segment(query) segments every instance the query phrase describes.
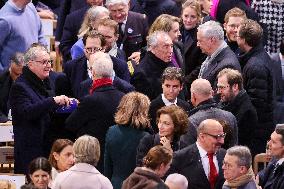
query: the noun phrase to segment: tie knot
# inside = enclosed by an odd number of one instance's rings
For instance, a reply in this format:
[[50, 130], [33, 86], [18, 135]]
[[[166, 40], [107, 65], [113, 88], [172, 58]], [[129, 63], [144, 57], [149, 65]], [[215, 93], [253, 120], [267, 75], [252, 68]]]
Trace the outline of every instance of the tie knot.
[[214, 153], [207, 153], [207, 155], [209, 159], [213, 159]]

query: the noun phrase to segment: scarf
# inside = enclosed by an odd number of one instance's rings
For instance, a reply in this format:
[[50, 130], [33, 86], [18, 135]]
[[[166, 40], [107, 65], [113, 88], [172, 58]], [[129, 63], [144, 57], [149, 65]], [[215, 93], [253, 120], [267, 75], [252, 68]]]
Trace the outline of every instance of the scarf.
[[29, 83], [34, 90], [39, 92], [42, 96], [46, 97], [50, 97], [54, 96], [54, 93], [51, 88], [50, 85], [49, 79], [47, 78], [43, 80], [42, 80], [26, 66], [24, 66], [23, 69], [23, 75], [24, 77]]
[[251, 167], [250, 168], [246, 174], [232, 180], [228, 181], [226, 180], [224, 184], [224, 186], [227, 186], [231, 188], [232, 189], [236, 189], [241, 186], [251, 181], [252, 180], [254, 180], [254, 176], [255, 176], [253, 171]]
[[92, 94], [94, 91], [95, 90], [101, 86], [105, 86], [105, 85], [109, 86], [107, 85], [112, 85], [112, 79], [110, 78], [102, 78], [94, 80], [92, 86], [90, 90], [90, 94]]

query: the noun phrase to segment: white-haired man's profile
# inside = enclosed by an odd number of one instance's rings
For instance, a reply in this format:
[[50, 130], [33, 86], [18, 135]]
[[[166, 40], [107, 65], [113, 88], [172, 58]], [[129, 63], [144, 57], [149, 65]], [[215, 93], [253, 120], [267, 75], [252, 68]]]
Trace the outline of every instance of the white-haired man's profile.
[[168, 175], [168, 176], [165, 181], [165, 184], [171, 189], [187, 189], [188, 185], [188, 181], [186, 177], [182, 175], [177, 173], [175, 173]]

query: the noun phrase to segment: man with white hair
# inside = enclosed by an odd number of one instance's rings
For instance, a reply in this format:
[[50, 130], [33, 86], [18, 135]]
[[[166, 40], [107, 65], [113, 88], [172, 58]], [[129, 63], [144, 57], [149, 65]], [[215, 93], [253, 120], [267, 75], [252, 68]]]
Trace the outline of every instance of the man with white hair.
[[188, 185], [188, 182], [185, 176], [182, 175], [177, 173], [172, 173], [174, 174], [171, 174], [166, 178], [165, 183], [169, 188], [170, 189], [187, 189]]
[[106, 7], [109, 9], [110, 13], [110, 17], [119, 24], [119, 37], [117, 41], [117, 46], [121, 49], [125, 51], [126, 55], [126, 57], [130, 57], [131, 56], [133, 52], [137, 52], [141, 50], [140, 49], [146, 45], [146, 37], [148, 33], [148, 24], [147, 20], [146, 15], [129, 11], [129, 0], [106, 0]]
[[198, 41], [197, 44], [200, 48], [202, 52], [206, 54], [207, 56], [206, 60], [202, 63], [201, 68], [199, 74], [199, 78], [207, 79], [211, 84], [214, 90], [216, 87], [217, 74], [223, 69], [226, 68], [230, 68], [235, 69], [241, 71], [241, 67], [235, 54], [230, 48], [224, 40], [224, 33], [223, 29], [220, 24], [214, 21], [208, 21], [198, 27], [197, 38]]
[[161, 77], [163, 72], [167, 67], [174, 66], [171, 62], [173, 50], [173, 43], [171, 39], [168, 34], [162, 31], [156, 31], [147, 37], [147, 51], [144, 57], [141, 61], [134, 73], [132, 80], [132, 84], [135, 86], [136, 90], [146, 95], [152, 100], [162, 93]]
[[[93, 81], [92, 86], [90, 90], [90, 95], [83, 97], [77, 109], [67, 118], [66, 123], [67, 128], [74, 132], [78, 137], [87, 134], [96, 137], [99, 141], [102, 147], [104, 146], [105, 136], [109, 126], [114, 125], [114, 115], [121, 99], [124, 94], [115, 88], [114, 88], [112, 83], [113, 71], [113, 64], [111, 59], [109, 55], [102, 52], [97, 52], [97, 53], [90, 55], [90, 61], [92, 65]], [[103, 162], [99, 160], [98, 167], [99, 171], [103, 171]], [[101, 148], [101, 152], [103, 155], [104, 148]]]

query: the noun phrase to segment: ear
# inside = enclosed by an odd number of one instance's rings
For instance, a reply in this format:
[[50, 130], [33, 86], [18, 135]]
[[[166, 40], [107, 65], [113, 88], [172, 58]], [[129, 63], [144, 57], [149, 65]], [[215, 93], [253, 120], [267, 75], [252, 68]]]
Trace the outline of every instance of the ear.
[[232, 88], [234, 92], [235, 91], [239, 90], [239, 88], [238, 84], [233, 84]]
[[244, 166], [240, 166], [240, 171], [243, 175], [244, 174], [248, 171], [246, 167]]
[[59, 154], [57, 152], [53, 152], [53, 156], [56, 161], [60, 160], [59, 159]]
[[225, 22], [223, 25], [224, 30], [226, 31], [227, 24]]

